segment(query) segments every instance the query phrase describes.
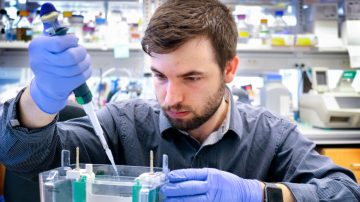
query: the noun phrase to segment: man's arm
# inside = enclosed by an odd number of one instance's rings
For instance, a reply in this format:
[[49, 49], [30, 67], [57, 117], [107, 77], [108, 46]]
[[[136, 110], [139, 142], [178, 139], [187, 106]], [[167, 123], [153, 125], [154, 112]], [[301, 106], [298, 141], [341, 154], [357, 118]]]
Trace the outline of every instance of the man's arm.
[[[282, 189], [283, 199], [284, 202], [295, 202], [294, 198], [291, 192], [288, 187], [283, 184], [279, 183], [276, 183], [277, 186]], [[262, 189], [264, 194], [264, 186], [262, 183]]]
[[22, 95], [18, 104], [18, 115], [20, 123], [23, 127], [31, 129], [36, 128], [40, 128], [45, 126], [49, 124], [53, 121], [56, 116], [56, 114], [49, 114], [44, 112], [36, 105], [34, 101], [30, 95], [30, 91], [28, 86]]
[[[291, 192], [288, 187], [283, 184], [279, 183], [276, 183], [276, 187], [277, 186], [282, 189], [283, 202], [295, 202], [294, 198]], [[263, 194], [264, 193], [265, 184], [263, 183], [261, 183], [262, 192]], [[262, 200], [263, 202], [264, 200], [264, 194], [263, 195]]]
[[[89, 162], [101, 164], [106, 164], [110, 163], [103, 149], [99, 140], [95, 133], [91, 124], [87, 116], [64, 122], [56, 122], [56, 118], [43, 127], [34, 129], [26, 128], [19, 123], [19, 112], [20, 99], [23, 99], [24, 89], [15, 98], [7, 101], [2, 105], [0, 105], [0, 160], [8, 169], [24, 177], [33, 179], [37, 177], [38, 173], [56, 167], [60, 166], [61, 154], [62, 149], [70, 150], [72, 163], [75, 163], [75, 152], [77, 146], [81, 149], [80, 158], [81, 162]], [[105, 107], [97, 112], [100, 124], [102, 125], [104, 133], [108, 141], [110, 148], [115, 148], [121, 150], [121, 145], [117, 141], [117, 130], [112, 115], [107, 107]], [[119, 153], [117, 149], [113, 152], [116, 163], [119, 163]], [[34, 119], [39, 118], [34, 115]]]
[[337, 199], [340, 201], [356, 201], [360, 200], [360, 190], [353, 174], [348, 170], [336, 165], [327, 157], [318, 154], [315, 150], [315, 144], [300, 134], [296, 127], [291, 127], [290, 124], [285, 127], [285, 135], [279, 138], [279, 146], [275, 157], [270, 168], [269, 173], [272, 173], [270, 181], [280, 182], [288, 188], [293, 196], [295, 201], [317, 201], [321, 200], [326, 201]]

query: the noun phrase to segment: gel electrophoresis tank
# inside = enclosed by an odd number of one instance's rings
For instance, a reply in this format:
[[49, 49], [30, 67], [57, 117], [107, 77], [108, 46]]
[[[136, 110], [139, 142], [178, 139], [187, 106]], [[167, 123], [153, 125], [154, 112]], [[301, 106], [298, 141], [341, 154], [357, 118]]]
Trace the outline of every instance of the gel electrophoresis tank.
[[110, 165], [96, 164], [80, 164], [68, 166], [64, 166], [44, 172], [39, 174], [40, 190], [41, 202], [161, 202], [162, 198], [159, 190], [162, 185], [166, 183], [166, 173], [168, 172], [167, 161], [167, 156], [163, 155], [163, 168], [153, 168], [151, 162], [151, 167], [129, 166], [117, 166], [117, 173], [114, 172], [114, 168]]

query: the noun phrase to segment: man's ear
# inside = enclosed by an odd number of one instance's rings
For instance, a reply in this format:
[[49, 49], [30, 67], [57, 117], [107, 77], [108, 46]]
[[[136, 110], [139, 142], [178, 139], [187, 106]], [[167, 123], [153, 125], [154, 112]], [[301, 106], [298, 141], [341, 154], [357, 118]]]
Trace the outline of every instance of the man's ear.
[[225, 69], [225, 83], [229, 83], [233, 81], [233, 80], [236, 75], [237, 70], [239, 61], [238, 55], [234, 56], [231, 60], [227, 62]]

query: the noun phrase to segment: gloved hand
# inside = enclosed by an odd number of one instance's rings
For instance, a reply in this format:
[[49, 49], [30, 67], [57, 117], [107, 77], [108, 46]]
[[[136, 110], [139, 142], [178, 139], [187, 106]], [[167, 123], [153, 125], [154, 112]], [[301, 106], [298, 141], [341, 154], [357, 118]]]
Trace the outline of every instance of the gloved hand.
[[256, 180], [251, 180], [243, 179], [231, 173], [211, 168], [204, 168], [202, 169], [185, 169], [172, 171], [168, 175], [169, 183], [163, 186], [161, 189], [162, 194], [166, 197], [165, 201], [168, 202], [239, 202], [262, 202], [262, 192], [261, 183]]
[[33, 39], [29, 46], [29, 56], [30, 66], [35, 76], [30, 85], [30, 94], [38, 107], [43, 111], [49, 114], [54, 114], [60, 111], [66, 104], [67, 99], [73, 90], [82, 84], [91, 76], [90, 57], [87, 53], [86, 49], [78, 45], [78, 39], [73, 35], [67, 35], [63, 36], [55, 36], [51, 37], [45, 36], [39, 36]]

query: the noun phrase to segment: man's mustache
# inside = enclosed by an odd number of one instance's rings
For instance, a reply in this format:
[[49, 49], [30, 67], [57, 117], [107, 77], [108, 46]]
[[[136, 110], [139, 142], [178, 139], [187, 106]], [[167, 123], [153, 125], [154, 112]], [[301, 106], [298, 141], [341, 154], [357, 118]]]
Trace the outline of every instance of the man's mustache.
[[191, 107], [185, 105], [179, 104], [175, 104], [177, 105], [168, 106], [170, 105], [163, 105], [162, 108], [164, 111], [172, 111], [170, 110], [177, 111], [192, 111]]

